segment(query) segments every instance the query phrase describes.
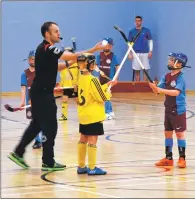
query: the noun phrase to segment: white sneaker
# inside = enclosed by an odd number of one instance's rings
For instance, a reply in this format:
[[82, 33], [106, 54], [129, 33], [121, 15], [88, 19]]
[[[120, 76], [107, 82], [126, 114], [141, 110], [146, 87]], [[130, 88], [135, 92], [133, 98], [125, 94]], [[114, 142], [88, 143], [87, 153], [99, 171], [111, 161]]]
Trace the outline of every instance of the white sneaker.
[[106, 114], [106, 118], [107, 120], [111, 120], [112, 118], [113, 117], [109, 114]]
[[110, 115], [114, 120], [115, 116], [115, 113], [114, 112], [110, 112], [109, 116]]

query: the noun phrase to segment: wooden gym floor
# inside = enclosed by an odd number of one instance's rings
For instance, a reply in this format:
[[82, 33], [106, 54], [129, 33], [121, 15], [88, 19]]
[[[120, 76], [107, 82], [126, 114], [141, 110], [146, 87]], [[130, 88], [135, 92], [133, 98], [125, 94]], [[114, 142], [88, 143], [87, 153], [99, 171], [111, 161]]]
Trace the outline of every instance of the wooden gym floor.
[[[27, 148], [27, 152], [25, 155], [26, 162], [32, 167], [28, 170], [23, 170], [6, 157], [13, 149], [18, 142], [24, 130], [29, 122], [25, 117], [24, 111], [13, 113], [6, 111], [3, 106], [6, 102], [16, 106], [19, 105], [20, 99], [16, 97], [3, 97], [1, 108], [1, 196], [4, 198], [120, 198], [124, 197], [133, 198], [195, 198], [195, 112], [195, 96], [191, 95], [187, 95], [187, 123], [188, 129], [186, 133], [187, 141], [187, 169], [181, 169], [175, 167], [158, 168], [154, 166], [155, 162], [164, 156], [164, 144], [163, 123], [164, 115], [163, 96], [156, 96], [150, 93], [137, 93], [121, 94], [115, 94], [112, 98], [116, 119], [104, 122], [105, 131], [105, 135], [99, 138], [98, 147], [98, 165], [106, 170], [108, 174], [104, 176], [97, 176], [77, 175], [76, 171], [77, 165], [77, 143], [79, 138], [78, 127], [78, 119], [74, 100], [69, 100], [69, 113], [67, 122], [59, 122], [59, 128], [56, 140], [55, 151], [56, 161], [68, 165], [66, 170], [50, 173], [41, 172], [41, 156], [42, 150], [32, 150], [32, 142]], [[173, 152], [174, 154], [175, 166], [178, 158], [177, 142], [174, 134], [174, 147]], [[59, 116], [61, 111], [60, 104], [60, 99], [57, 99]]]

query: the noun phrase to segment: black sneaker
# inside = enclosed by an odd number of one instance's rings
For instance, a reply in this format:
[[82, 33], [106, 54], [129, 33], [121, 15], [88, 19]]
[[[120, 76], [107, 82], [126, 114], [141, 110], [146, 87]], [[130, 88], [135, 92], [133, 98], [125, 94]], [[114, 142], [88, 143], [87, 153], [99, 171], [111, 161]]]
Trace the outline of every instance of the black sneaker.
[[11, 152], [9, 156], [8, 154], [8, 158], [10, 159], [18, 165], [24, 169], [28, 169], [29, 167], [25, 162], [23, 158], [18, 156], [16, 153], [12, 152], [12, 154]]
[[45, 164], [42, 164], [42, 169], [40, 170], [45, 171], [57, 171], [64, 170], [66, 166], [67, 165], [63, 165], [55, 162], [53, 166], [54, 167], [49, 166]]
[[33, 144], [33, 149], [40, 149], [42, 147], [42, 143], [35, 141], [34, 146]]

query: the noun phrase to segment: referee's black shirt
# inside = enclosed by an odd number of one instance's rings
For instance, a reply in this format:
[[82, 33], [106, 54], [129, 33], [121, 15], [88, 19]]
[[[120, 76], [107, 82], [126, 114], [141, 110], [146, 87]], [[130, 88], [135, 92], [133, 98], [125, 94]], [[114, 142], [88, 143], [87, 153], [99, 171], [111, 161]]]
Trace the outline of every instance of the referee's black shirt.
[[53, 92], [53, 90], [56, 84], [57, 73], [58, 69], [58, 59], [60, 58], [64, 51], [56, 47], [51, 45], [50, 43], [45, 40], [43, 40], [43, 42], [37, 47], [35, 57], [35, 78], [32, 86], [34, 91], [34, 89], [38, 91], [44, 91]]

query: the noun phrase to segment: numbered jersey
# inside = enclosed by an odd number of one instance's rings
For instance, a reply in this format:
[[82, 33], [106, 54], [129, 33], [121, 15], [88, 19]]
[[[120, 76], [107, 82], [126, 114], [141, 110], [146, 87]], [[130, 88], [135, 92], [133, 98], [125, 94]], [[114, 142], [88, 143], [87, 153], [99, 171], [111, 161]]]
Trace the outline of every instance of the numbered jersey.
[[79, 71], [77, 63], [76, 63], [72, 65], [67, 69], [65, 69], [60, 72], [60, 86], [65, 87], [71, 87], [75, 85], [78, 85]]
[[104, 102], [108, 100], [110, 100], [111, 95], [110, 92], [107, 92], [107, 84], [103, 85], [100, 84], [99, 80], [91, 75], [80, 75], [79, 81], [78, 84], [78, 107], [79, 123], [82, 124], [89, 124], [102, 121], [105, 120], [105, 115]]

